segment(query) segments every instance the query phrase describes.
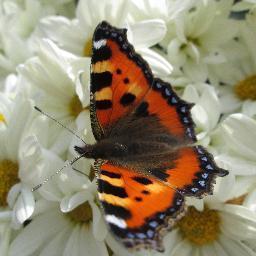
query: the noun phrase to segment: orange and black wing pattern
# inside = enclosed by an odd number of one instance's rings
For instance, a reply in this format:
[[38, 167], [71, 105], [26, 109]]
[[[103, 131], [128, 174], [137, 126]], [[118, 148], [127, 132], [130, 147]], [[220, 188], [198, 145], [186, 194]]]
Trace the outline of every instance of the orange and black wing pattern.
[[184, 210], [184, 200], [185, 196], [192, 196], [200, 198], [204, 195], [212, 193], [213, 185], [217, 176], [223, 176], [227, 175], [227, 171], [216, 166], [211, 155], [201, 146], [182, 148], [177, 154], [172, 167], [168, 169], [157, 169], [152, 168], [147, 175], [134, 170], [115, 166], [108, 162], [99, 167], [98, 186], [99, 198], [105, 214], [105, 218], [113, 234], [128, 248], [149, 248], [160, 251], [163, 251], [162, 238], [165, 231], [170, 230], [179, 218], [183, 216]]
[[196, 138], [194, 130], [194, 123], [192, 119], [190, 109], [192, 108], [193, 104], [187, 102], [181, 99], [174, 91], [169, 83], [165, 82], [158, 78], [155, 78], [152, 85], [152, 89], [147, 93], [138, 107], [137, 106], [136, 113], [137, 115], [146, 116], [150, 115], [155, 116], [159, 119], [159, 124], [167, 129], [169, 133], [177, 137], [180, 141], [184, 141], [184, 140], [188, 143], [192, 143], [196, 141]]
[[223, 169], [218, 167], [215, 163], [212, 155], [206, 151], [203, 147], [198, 145], [198, 146], [185, 147], [181, 148], [175, 152], [175, 158], [172, 163], [172, 167], [166, 169], [160, 168], [152, 168], [149, 172], [152, 176], [161, 181], [167, 185], [175, 189], [184, 196], [192, 196], [202, 198], [203, 195], [212, 194], [213, 185], [217, 176], [222, 177], [227, 175], [229, 173]]
[[[171, 228], [184, 211], [184, 196], [194, 196], [200, 198], [204, 195], [212, 193], [212, 186], [217, 176], [221, 177], [227, 175], [227, 171], [217, 167], [212, 156], [203, 147], [193, 145], [196, 140], [193, 121], [190, 112], [192, 105], [179, 98], [170, 85], [158, 78], [154, 78], [148, 64], [134, 50], [133, 46], [129, 44], [126, 35], [126, 30], [113, 27], [106, 22], [102, 22], [96, 28], [93, 39], [93, 49], [91, 69], [91, 120], [93, 132], [100, 145], [101, 140], [107, 141], [111, 147], [105, 147], [105, 152], [116, 152], [109, 158], [104, 159], [104, 164], [97, 166], [99, 199], [104, 211], [106, 221], [114, 234], [127, 248], [150, 248], [162, 251], [162, 238], [163, 232]], [[118, 153], [112, 149], [116, 144]], [[103, 161], [95, 157], [97, 163]], [[100, 154], [104, 156], [111, 154]]]
[[93, 38], [93, 46], [91, 68], [91, 107], [91, 119], [93, 132], [97, 140], [101, 139], [104, 135], [107, 129], [114, 123], [133, 109], [136, 105], [140, 103], [143, 98], [150, 88], [153, 82], [153, 75], [148, 65], [135, 51], [132, 45], [128, 42], [126, 34], [127, 30], [113, 27], [106, 22], [101, 22], [96, 29]]
[[155, 179], [128, 169], [115, 166], [109, 163], [105, 163], [99, 168], [98, 186], [99, 198], [105, 215], [105, 219], [114, 235], [123, 243], [125, 247], [133, 249], [136, 248], [152, 248], [159, 251], [163, 251], [162, 240], [163, 232], [171, 228], [175, 222], [181, 217], [184, 210], [184, 197], [179, 193]]

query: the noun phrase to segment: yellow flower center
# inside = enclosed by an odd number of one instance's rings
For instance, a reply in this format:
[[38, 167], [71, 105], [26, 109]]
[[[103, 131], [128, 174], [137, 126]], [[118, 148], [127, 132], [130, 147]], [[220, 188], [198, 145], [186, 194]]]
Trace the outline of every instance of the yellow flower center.
[[87, 202], [83, 204], [82, 204], [70, 212], [69, 211], [68, 215], [73, 221], [78, 222], [87, 223], [92, 220], [92, 216], [93, 216], [91, 207], [89, 203]]
[[177, 224], [183, 237], [196, 245], [200, 245], [199, 246], [213, 242], [217, 239], [220, 232], [220, 218], [218, 212], [215, 210], [211, 210], [206, 208], [201, 212], [197, 210], [193, 207], [189, 207], [187, 214], [180, 220]]
[[92, 53], [92, 38], [89, 38], [85, 43], [83, 51], [83, 56], [86, 57], [91, 57]]
[[5, 117], [1, 112], [0, 115], [0, 124], [1, 122], [6, 123], [6, 121]]
[[74, 95], [70, 102], [69, 107], [70, 114], [74, 117], [77, 117], [83, 109], [83, 108], [78, 96], [76, 95]]
[[244, 100], [248, 100], [246, 99], [252, 100], [256, 100], [256, 75], [252, 75], [250, 76], [239, 82], [239, 83], [235, 85], [234, 89], [235, 93], [238, 97], [239, 99]]
[[18, 165], [10, 160], [5, 159], [0, 161], [0, 206], [6, 206], [7, 204], [6, 198], [9, 191], [11, 187], [19, 181], [17, 174], [18, 172]]

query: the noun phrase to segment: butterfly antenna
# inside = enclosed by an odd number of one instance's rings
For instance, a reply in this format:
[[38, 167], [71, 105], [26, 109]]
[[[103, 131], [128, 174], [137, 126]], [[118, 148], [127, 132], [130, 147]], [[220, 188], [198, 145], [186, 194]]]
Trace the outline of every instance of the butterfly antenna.
[[54, 121], [60, 126], [67, 130], [79, 139], [83, 141], [86, 145], [86, 142], [78, 135], [72, 130], [66, 126], [56, 119], [51, 116], [47, 113], [41, 110], [39, 107], [35, 106], [34, 107], [35, 111], [36, 110], [50, 119]]
[[[61, 168], [58, 170], [53, 174], [48, 177], [41, 183], [37, 185], [33, 188], [32, 189], [31, 191], [34, 192], [44, 185], [45, 184], [52, 179], [61, 172], [67, 167], [70, 166], [85, 155], [86, 154], [81, 154], [70, 161]], [[83, 172], [78, 171], [81, 173]]]

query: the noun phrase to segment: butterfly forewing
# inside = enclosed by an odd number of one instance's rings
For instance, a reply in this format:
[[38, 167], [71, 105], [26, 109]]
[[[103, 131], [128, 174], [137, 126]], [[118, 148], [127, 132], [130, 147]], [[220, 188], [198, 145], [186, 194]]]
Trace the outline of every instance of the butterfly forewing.
[[[139, 55], [135, 53], [133, 46], [128, 42], [125, 29], [118, 29], [111, 26], [105, 22], [103, 22], [96, 27], [93, 39], [93, 49], [91, 71], [91, 94], [92, 101], [91, 103], [94, 108], [91, 117], [92, 123], [100, 127], [92, 129], [97, 140], [103, 137], [104, 131], [120, 118], [132, 110], [143, 98], [151, 86], [153, 81], [153, 76], [147, 64]], [[100, 129], [102, 133], [98, 133]]]

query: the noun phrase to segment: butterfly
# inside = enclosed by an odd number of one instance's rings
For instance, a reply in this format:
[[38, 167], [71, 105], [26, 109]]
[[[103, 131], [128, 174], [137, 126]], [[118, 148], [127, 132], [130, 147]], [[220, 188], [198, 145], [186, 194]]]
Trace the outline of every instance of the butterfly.
[[94, 165], [97, 179], [99, 200], [103, 210], [105, 220], [114, 236], [126, 247], [131, 249], [148, 248], [160, 251], [164, 250], [162, 242], [163, 236], [183, 215], [185, 210], [184, 198], [193, 196], [199, 198], [204, 195], [212, 193], [212, 186], [217, 176], [226, 176], [229, 172], [216, 166], [212, 156], [201, 146], [195, 145], [196, 139], [193, 122], [190, 111], [193, 105], [179, 98], [172, 88], [171, 85], [154, 76], [148, 64], [140, 55], [136, 53], [133, 46], [128, 42], [125, 29], [119, 29], [103, 21], [96, 27], [93, 38], [93, 44], [91, 64], [90, 109], [91, 124], [96, 143], [92, 145], [86, 144], [82, 147], [74, 146], [77, 152], [87, 158], [95, 159]]

